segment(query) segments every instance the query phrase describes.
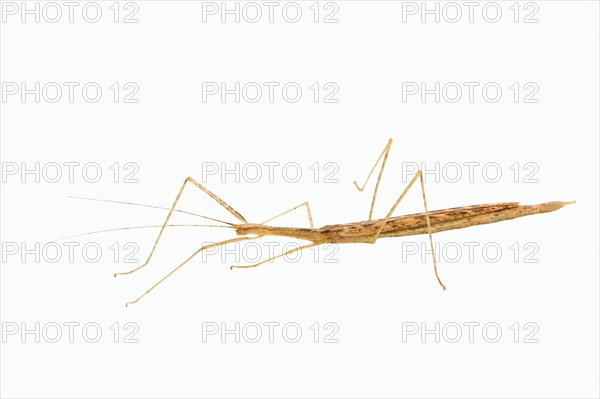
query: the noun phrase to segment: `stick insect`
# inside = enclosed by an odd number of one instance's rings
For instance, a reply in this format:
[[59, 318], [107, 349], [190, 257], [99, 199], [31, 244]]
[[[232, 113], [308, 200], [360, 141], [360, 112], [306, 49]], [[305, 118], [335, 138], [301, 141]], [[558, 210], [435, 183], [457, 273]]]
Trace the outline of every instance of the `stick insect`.
[[[502, 221], [540, 213], [552, 212], [574, 202], [549, 202], [536, 205], [521, 205], [517, 202], [509, 202], [466, 206], [432, 211], [428, 210], [422, 171], [418, 170], [383, 219], [373, 219], [373, 212], [381, 180], [393, 141], [389, 139], [387, 144], [366, 178], [365, 183], [361, 186], [354, 180], [354, 184], [360, 192], [364, 190], [378, 165], [381, 164], [374, 190], [367, 221], [331, 225], [315, 228], [309, 203], [305, 202], [260, 223], [249, 223], [245, 217], [212, 192], [191, 177], [187, 177], [180, 188], [171, 207], [164, 208], [140, 204], [133, 204], [169, 210], [145, 262], [134, 269], [124, 272], [115, 273], [114, 276], [127, 275], [140, 270], [148, 265], [167, 226], [174, 212], [191, 213], [176, 209], [185, 188], [190, 184], [197, 187], [224, 208], [240, 222], [232, 223], [208, 217], [197, 215], [225, 225], [215, 226], [234, 229], [237, 237], [202, 246], [135, 300], [128, 302], [125, 306], [136, 303], [153, 290], [202, 251], [232, 243], [259, 239], [266, 236], [278, 236], [308, 241], [309, 243], [255, 264], [230, 266], [230, 269], [238, 269], [253, 268], [295, 252], [325, 244], [351, 244], [362, 243], [375, 244], [379, 238], [401, 237], [415, 235], [427, 234], [432, 255], [434, 275], [442, 289], [447, 290], [438, 273], [432, 235], [439, 232]], [[408, 192], [418, 182], [421, 190], [424, 212], [415, 214], [391, 217]], [[303, 206], [306, 211], [310, 228], [281, 227], [266, 224]]]

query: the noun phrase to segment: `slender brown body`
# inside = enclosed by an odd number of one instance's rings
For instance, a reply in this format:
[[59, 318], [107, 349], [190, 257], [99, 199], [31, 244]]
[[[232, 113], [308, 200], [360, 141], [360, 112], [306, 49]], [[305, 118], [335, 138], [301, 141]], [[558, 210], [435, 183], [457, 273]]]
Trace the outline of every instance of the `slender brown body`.
[[[253, 268], [295, 252], [324, 244], [361, 243], [374, 243], [381, 237], [398, 237], [423, 234], [428, 234], [435, 276], [441, 287], [446, 289], [438, 274], [432, 234], [439, 232], [502, 221], [539, 213], [551, 212], [561, 208], [570, 202], [551, 202], [534, 205], [520, 205], [516, 202], [476, 205], [445, 209], [429, 212], [426, 198], [423, 174], [419, 168], [389, 211], [384, 219], [373, 220], [372, 216], [379, 186], [393, 140], [390, 139], [361, 187], [355, 180], [354, 186], [362, 193], [379, 162], [381, 167], [377, 178], [367, 221], [329, 225], [314, 229], [309, 202], [305, 202], [273, 217], [260, 224], [248, 223], [244, 217], [224, 201], [190, 176], [185, 179], [164, 222], [145, 263], [127, 272], [114, 273], [118, 275], [130, 274], [147, 266], [168, 223], [187, 184], [193, 184], [223, 207], [241, 223], [235, 224], [202, 215], [192, 214], [222, 224], [214, 227], [234, 228], [239, 237], [228, 239], [212, 244], [204, 245], [134, 301], [127, 303], [126, 306], [137, 302], [198, 254], [204, 250], [242, 241], [252, 240], [266, 236], [279, 236], [305, 240], [312, 243], [298, 247], [281, 254], [251, 265], [232, 265], [229, 269]], [[425, 212], [395, 217], [391, 217], [407, 193], [417, 182], [419, 183]], [[310, 228], [277, 227], [266, 225], [270, 221], [305, 206]]]
[[[438, 210], [429, 212], [432, 233], [503, 221], [534, 214], [551, 212], [557, 210], [570, 203], [557, 201], [533, 205], [521, 205], [517, 202], [512, 202], [476, 205]], [[246, 224], [236, 225], [236, 234], [241, 235], [255, 234], [262, 236], [281, 236], [307, 240], [317, 244], [326, 243], [371, 243], [374, 236], [385, 219], [329, 225], [314, 229], [306, 228], [277, 227], [258, 224]], [[425, 213], [418, 213], [390, 218], [381, 231], [380, 237], [398, 237], [424, 234], [428, 233]]]

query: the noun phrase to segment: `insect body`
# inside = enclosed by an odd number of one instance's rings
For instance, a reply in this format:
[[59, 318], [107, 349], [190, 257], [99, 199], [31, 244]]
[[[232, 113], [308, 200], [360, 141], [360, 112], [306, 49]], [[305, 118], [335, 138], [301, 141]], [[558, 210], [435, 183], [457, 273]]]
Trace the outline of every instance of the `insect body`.
[[[539, 213], [550, 212], [561, 208], [570, 202], [561, 202], [557, 201], [535, 205], [520, 205], [516, 202], [476, 205], [445, 209], [428, 212], [431, 226], [431, 232], [435, 233], [478, 225], [493, 223]], [[380, 226], [384, 224], [384, 219], [373, 220], [350, 223], [329, 225], [317, 229], [267, 226], [260, 224], [244, 224], [235, 226], [237, 235], [255, 234], [262, 236], [278, 236], [296, 238], [311, 241], [316, 244], [334, 243], [338, 244], [353, 243], [371, 243]], [[425, 213], [419, 213], [390, 218], [381, 231], [379, 238], [412, 236], [413, 235], [428, 234], [428, 230]]]
[[[188, 212], [175, 209], [186, 186], [190, 183], [200, 189], [223, 207], [240, 222], [231, 223], [208, 217], [195, 215], [224, 224], [218, 227], [234, 229], [238, 237], [203, 246], [196, 251], [138, 298], [125, 306], [136, 303], [199, 253], [207, 249], [241, 241], [258, 239], [267, 236], [277, 236], [293, 238], [308, 241], [309, 243], [253, 265], [234, 265], [231, 269], [256, 267], [272, 260], [297, 251], [324, 244], [374, 243], [380, 238], [428, 234], [432, 253], [433, 245], [432, 233], [497, 222], [534, 214], [550, 212], [561, 208], [570, 202], [550, 202], [537, 205], [520, 205], [516, 202], [476, 205], [432, 211], [428, 211], [422, 172], [418, 170], [412, 179], [388, 212], [385, 218], [373, 220], [372, 216], [379, 186], [392, 143], [390, 139], [367, 177], [365, 184], [361, 187], [355, 182], [358, 191], [363, 191], [371, 176], [381, 161], [381, 166], [373, 194], [368, 220], [357, 222], [331, 225], [315, 228], [313, 222], [309, 203], [305, 202], [273, 217], [261, 223], [250, 223], [237, 211], [197, 181], [190, 177], [185, 179], [163, 224], [145, 263], [130, 271], [115, 274], [115, 276], [132, 273], [143, 268], [148, 264], [171, 217], [174, 212]], [[420, 184], [424, 208], [423, 213], [392, 217], [392, 215], [406, 194], [418, 180]], [[282, 227], [271, 226], [266, 223], [302, 207], [306, 208], [310, 228]], [[434, 253], [432, 257], [435, 275], [441, 287], [446, 288], [439, 277]]]

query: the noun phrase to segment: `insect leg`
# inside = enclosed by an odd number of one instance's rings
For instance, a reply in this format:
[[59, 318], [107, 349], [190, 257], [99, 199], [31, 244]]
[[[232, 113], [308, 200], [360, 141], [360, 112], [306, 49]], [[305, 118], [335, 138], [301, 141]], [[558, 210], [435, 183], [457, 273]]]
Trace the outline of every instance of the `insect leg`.
[[230, 270], [234, 269], [235, 268], [251, 268], [259, 266], [270, 261], [284, 256], [305, 249], [316, 246], [321, 245], [320, 243], [312, 243], [306, 245], [291, 249], [284, 253], [273, 257], [255, 264], [250, 265], [236, 266], [230, 266]]
[[239, 220], [245, 223], [247, 223], [246, 219], [221, 199], [191, 177], [187, 177], [183, 183], [165, 220], [160, 230], [148, 257], [143, 264], [129, 271], [125, 272], [115, 273], [113, 276], [129, 274], [141, 269], [147, 265], [155, 251], [158, 243], [169, 220], [172, 215], [179, 200], [188, 182], [191, 183], [199, 188], [213, 199]]
[[390, 149], [393, 141], [389, 139], [387, 144], [371, 170], [362, 187], [359, 187], [356, 181], [353, 182], [357, 189], [361, 192], [363, 191], [370, 178], [378, 164], [383, 159], [381, 168], [378, 177], [373, 196], [368, 220], [371, 220], [378, 190], [383, 171], [386, 164]]
[[265, 224], [277, 218], [293, 211], [303, 206], [307, 207], [306, 208], [308, 218], [310, 226], [310, 228], [314, 228], [310, 206], [308, 202], [305, 202], [277, 215], [259, 224]]
[[135, 300], [130, 302], [126, 303], [126, 307], [137, 302], [153, 290], [164, 281], [193, 258], [198, 254], [203, 251], [207, 249], [216, 247], [231, 243], [247, 240], [257, 239], [263, 236], [254, 236], [252, 237], [241, 237], [230, 239], [215, 243], [203, 246], [196, 251], [180, 264], [160, 280], [151, 287], [143, 294]]
[[446, 289], [438, 274], [431, 229], [431, 224], [426, 199], [423, 176], [421, 171], [419, 169], [408, 185], [394, 204], [386, 216], [386, 217], [377, 231], [373, 236], [372, 243], [375, 243], [384, 227], [399, 204], [413, 185], [419, 178], [421, 188], [423, 201], [425, 212], [425, 217], [427, 225], [429, 238], [432, 254], [435, 275], [439, 283], [444, 290]]

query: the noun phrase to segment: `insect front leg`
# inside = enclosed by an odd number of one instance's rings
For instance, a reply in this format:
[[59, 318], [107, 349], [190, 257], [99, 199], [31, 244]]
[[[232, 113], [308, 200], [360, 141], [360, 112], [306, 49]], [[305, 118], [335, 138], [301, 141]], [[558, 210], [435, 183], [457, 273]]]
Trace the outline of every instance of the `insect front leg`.
[[135, 300], [125, 304], [126, 308], [128, 305], [136, 303], [149, 293], [192, 259], [198, 254], [206, 249], [218, 247], [229, 243], [233, 243], [248, 240], [258, 239], [263, 236], [254, 236], [252, 237], [242, 237], [230, 239], [215, 243], [203, 246], [197, 250], [184, 261], [176, 267], [151, 287], [143, 294]]
[[115, 273], [114, 276], [129, 274], [141, 269], [148, 264], [154, 253], [165, 228], [168, 223], [185, 188], [188, 182], [199, 188], [213, 199], [239, 220], [243, 223], [247, 223], [246, 219], [238, 212], [213, 193], [191, 177], [187, 177], [183, 183], [177, 194], [173, 204], [160, 230], [147, 259], [143, 264], [129, 271], [125, 272]]

